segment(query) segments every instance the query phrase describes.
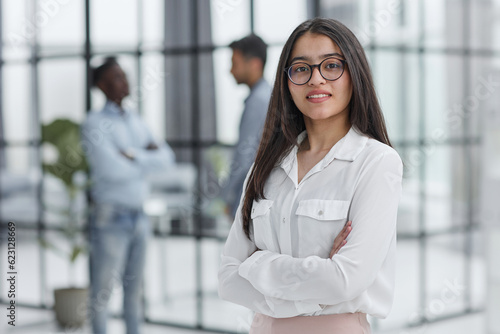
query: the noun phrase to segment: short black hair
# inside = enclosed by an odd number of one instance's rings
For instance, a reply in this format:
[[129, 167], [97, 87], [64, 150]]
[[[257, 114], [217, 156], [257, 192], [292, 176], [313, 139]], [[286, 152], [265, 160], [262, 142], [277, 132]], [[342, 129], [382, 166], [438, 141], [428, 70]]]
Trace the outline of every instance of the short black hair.
[[247, 58], [259, 58], [262, 62], [264, 68], [266, 62], [267, 56], [267, 44], [258, 36], [254, 34], [251, 34], [241, 39], [233, 42], [228, 46], [232, 49], [241, 51], [243, 55]]
[[97, 85], [102, 78], [106, 71], [110, 68], [118, 64], [117, 60], [115, 56], [110, 56], [105, 58], [103, 63], [99, 66], [95, 68], [92, 69], [92, 84], [93, 86], [97, 86]]

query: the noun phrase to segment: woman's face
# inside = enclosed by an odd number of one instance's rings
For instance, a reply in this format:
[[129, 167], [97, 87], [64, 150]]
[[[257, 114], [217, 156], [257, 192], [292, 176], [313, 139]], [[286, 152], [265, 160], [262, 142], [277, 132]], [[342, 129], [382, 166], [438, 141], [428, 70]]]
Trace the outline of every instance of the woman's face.
[[[288, 79], [288, 87], [292, 98], [295, 104], [304, 116], [306, 124], [311, 121], [330, 120], [337, 120], [345, 122], [348, 118], [349, 112], [348, 106], [352, 95], [352, 85], [350, 75], [347, 67], [340, 78], [334, 81], [330, 81], [323, 78], [319, 72], [319, 70], [316, 66], [312, 71], [312, 75], [309, 81], [303, 85], [296, 85]], [[312, 65], [321, 63], [325, 58], [334, 57], [345, 59], [339, 47], [327, 36], [320, 34], [306, 33], [296, 41], [291, 53], [291, 60], [290, 65], [300, 62]]]

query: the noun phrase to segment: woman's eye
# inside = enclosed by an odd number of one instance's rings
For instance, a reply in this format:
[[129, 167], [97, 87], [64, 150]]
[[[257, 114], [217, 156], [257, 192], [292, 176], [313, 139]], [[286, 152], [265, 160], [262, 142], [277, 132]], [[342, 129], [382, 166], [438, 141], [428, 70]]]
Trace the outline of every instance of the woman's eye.
[[309, 70], [307, 66], [298, 66], [294, 68], [294, 72], [305, 72]]
[[334, 69], [339, 68], [341, 67], [341, 63], [333, 62], [329, 63], [327, 63], [325, 67], [328, 69]]

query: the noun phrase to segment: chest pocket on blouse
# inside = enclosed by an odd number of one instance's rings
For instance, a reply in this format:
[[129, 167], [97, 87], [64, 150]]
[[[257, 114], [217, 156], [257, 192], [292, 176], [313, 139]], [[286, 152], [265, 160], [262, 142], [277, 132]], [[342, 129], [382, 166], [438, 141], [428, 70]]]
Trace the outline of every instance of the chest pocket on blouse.
[[347, 220], [348, 211], [350, 205], [350, 201], [334, 200], [326, 200], [313, 199], [300, 201], [296, 213], [298, 217], [299, 248], [300, 256], [305, 256], [316, 255], [323, 258], [327, 258], [331, 250], [335, 238], [342, 229]]
[[254, 232], [254, 240], [256, 245], [259, 249], [268, 250], [273, 249], [272, 245], [273, 245], [272, 241], [273, 239], [272, 234], [272, 230], [270, 218], [270, 210], [273, 204], [272, 200], [262, 199], [258, 201], [253, 201], [251, 216]]

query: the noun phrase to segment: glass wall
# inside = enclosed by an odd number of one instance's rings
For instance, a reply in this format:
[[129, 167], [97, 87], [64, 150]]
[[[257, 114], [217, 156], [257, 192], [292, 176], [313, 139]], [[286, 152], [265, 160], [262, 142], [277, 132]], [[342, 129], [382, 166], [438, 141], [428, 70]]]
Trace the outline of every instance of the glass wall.
[[[41, 141], [41, 126], [62, 118], [80, 124], [89, 110], [100, 110], [105, 98], [88, 83], [89, 70], [106, 56], [115, 54], [130, 79], [131, 93], [127, 107], [139, 111], [158, 140], [166, 140], [174, 149], [180, 165], [170, 175], [154, 175], [153, 193], [146, 206], [154, 227], [154, 237], [149, 246], [144, 294], [145, 318], [150, 322], [187, 327], [239, 332], [248, 329], [252, 314], [244, 308], [219, 300], [217, 293], [217, 269], [221, 249], [230, 226], [215, 201], [227, 176], [232, 149], [238, 137], [238, 126], [248, 88], [237, 84], [231, 74], [231, 42], [254, 31], [269, 44], [265, 78], [273, 83], [281, 47], [292, 30], [303, 20], [316, 16], [338, 18], [354, 31], [367, 51], [393, 144], [405, 162], [404, 191], [398, 218], [399, 246], [396, 296], [392, 313], [387, 320], [369, 319], [379, 332], [415, 326], [482, 310], [485, 290], [480, 231], [478, 186], [481, 125], [479, 118], [493, 93], [489, 74], [499, 66], [500, 26], [491, 14], [500, 10], [499, 0], [394, 1], [390, 0], [209, 0], [17, 1], [1, 0], [0, 87], [0, 219], [3, 232], [8, 220], [18, 225], [23, 286], [30, 286], [18, 302], [35, 307], [51, 307], [53, 288], [69, 285], [88, 286], [88, 257], [80, 256], [73, 266], [63, 254], [71, 248], [65, 235], [68, 218], [60, 210], [68, 205], [67, 191], [60, 179], [42, 171], [42, 163], [57, 160], [57, 149]], [[87, 195], [83, 189], [75, 199], [80, 213], [77, 220], [81, 240], [86, 238]], [[121, 294], [115, 291], [111, 309], [119, 315]], [[41, 240], [62, 245], [57, 253]]]
[[375, 328], [383, 331], [409, 326], [425, 329], [427, 323], [460, 316], [482, 310], [486, 291], [479, 209], [479, 151], [481, 140], [481, 125], [478, 118], [493, 94], [486, 89], [487, 73], [495, 68], [498, 44], [494, 44], [496, 23], [485, 11], [499, 9], [496, 1], [389, 1], [377, 0], [352, 2], [336, 0], [321, 0], [321, 14], [344, 21], [357, 35], [368, 53], [392, 142], [402, 157], [405, 165], [402, 203], [399, 208], [398, 223], [399, 240], [396, 292], [394, 308], [387, 320], [372, 319]]

